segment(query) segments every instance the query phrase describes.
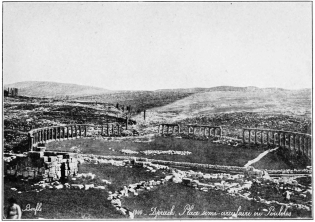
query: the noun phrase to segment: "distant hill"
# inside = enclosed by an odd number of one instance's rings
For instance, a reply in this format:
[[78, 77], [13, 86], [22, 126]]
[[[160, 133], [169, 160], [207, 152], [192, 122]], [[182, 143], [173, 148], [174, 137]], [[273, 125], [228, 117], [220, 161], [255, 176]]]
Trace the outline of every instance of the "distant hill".
[[131, 105], [134, 110], [150, 110], [156, 112], [166, 112], [186, 114], [208, 114], [222, 112], [226, 112], [245, 111], [293, 113], [298, 115], [311, 114], [311, 97], [312, 93], [311, 89], [291, 90], [279, 88], [260, 88], [252, 86], [247, 87], [217, 86], [219, 87], [203, 88], [171, 89], [163, 89], [152, 91], [122, 91], [118, 92], [87, 96], [78, 98], [80, 100], [105, 102], [108, 103], [118, 103], [121, 105]]
[[278, 88], [247, 88], [244, 90], [235, 90], [237, 91], [221, 90], [196, 93], [182, 99], [173, 102], [162, 107], [153, 108], [152, 111], [167, 113], [171, 112], [184, 115], [207, 115], [216, 113], [239, 112], [250, 112], [277, 113], [306, 116], [310, 116], [312, 108], [312, 93], [311, 89], [293, 90], [289, 90]]
[[81, 85], [50, 82], [42, 82], [32, 81], [30, 82], [21, 82], [4, 85], [4, 88], [9, 87], [19, 88], [19, 94], [22, 95], [36, 97], [67, 97], [71, 100], [90, 101], [95, 101], [114, 104], [118, 103], [125, 106], [130, 105], [132, 106], [133, 111], [150, 110], [154, 112], [158, 112], [175, 113], [185, 115], [206, 115], [215, 113], [245, 111], [253, 112], [288, 113], [299, 115], [311, 115], [312, 89], [291, 90], [279, 88], [260, 88], [253, 86], [244, 87], [222, 86], [203, 88], [162, 89], [151, 91], [112, 91], [101, 88]]
[[100, 94], [110, 92], [110, 90], [105, 89], [96, 87], [73, 84], [61, 83], [54, 82], [36, 81], [27, 81], [25, 82], [19, 82], [11, 84], [8, 84], [4, 85], [4, 89], [10, 87], [19, 89], [19, 95], [35, 97], [46, 97], [67, 96], [74, 96], [83, 95]]

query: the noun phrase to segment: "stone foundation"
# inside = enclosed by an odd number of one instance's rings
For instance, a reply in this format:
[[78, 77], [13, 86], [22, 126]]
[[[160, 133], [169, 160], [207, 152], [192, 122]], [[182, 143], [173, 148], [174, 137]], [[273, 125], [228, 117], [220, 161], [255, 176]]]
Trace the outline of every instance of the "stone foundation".
[[12, 155], [5, 158], [4, 168], [4, 172], [5, 176], [12, 177], [28, 179], [36, 179], [43, 180], [47, 182], [62, 180], [66, 179], [67, 177], [76, 175], [78, 172], [78, 162], [76, 153], [62, 152], [43, 151], [43, 148], [40, 148], [40, 151], [31, 151], [24, 155]]

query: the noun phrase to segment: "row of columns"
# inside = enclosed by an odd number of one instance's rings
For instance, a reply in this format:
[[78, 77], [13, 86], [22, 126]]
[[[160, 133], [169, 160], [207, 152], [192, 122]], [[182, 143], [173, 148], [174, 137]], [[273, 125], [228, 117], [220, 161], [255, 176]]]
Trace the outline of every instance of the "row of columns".
[[8, 129], [17, 130], [22, 131], [26, 131], [26, 132], [31, 130], [36, 127], [32, 125], [28, 126], [16, 126], [12, 125], [8, 127], [5, 128]]
[[[187, 125], [188, 129], [188, 134], [190, 134], [197, 135], [197, 129], [200, 135], [200, 132], [204, 136], [209, 136], [207, 137], [213, 136], [217, 136], [221, 137], [222, 135], [222, 128], [218, 126], [213, 126], [195, 125]], [[203, 133], [202, 132], [203, 130]], [[211, 133], [212, 132], [214, 133]]]
[[158, 128], [158, 133], [161, 134], [159, 133], [164, 134], [168, 134], [172, 133], [170, 134], [176, 133], [176, 129], [178, 134], [179, 132], [180, 134], [180, 125], [176, 124], [160, 124]]
[[311, 135], [307, 134], [297, 133], [285, 131], [278, 131], [266, 129], [255, 129], [247, 128], [243, 130], [243, 143], [265, 144], [270, 145], [276, 145], [282, 148], [287, 148], [291, 150], [294, 155], [298, 150], [304, 155], [311, 157], [311, 149], [312, 139]]
[[[209, 136], [207, 137], [214, 136], [222, 136], [222, 128], [218, 126], [219, 127], [212, 126], [194, 125], [187, 125], [188, 131], [187, 129], [187, 134], [190, 134], [197, 135], [197, 130], [198, 128], [200, 133], [201, 132], [203, 131], [203, 136]], [[181, 130], [180, 125], [176, 124], [160, 124], [158, 127], [158, 133], [163, 135], [166, 134], [182, 133]]]
[[[28, 137], [29, 149], [32, 150], [34, 145], [39, 144], [37, 143], [45, 142], [53, 140], [60, 140], [78, 138], [87, 136], [88, 128], [90, 127], [94, 128], [96, 126], [90, 125], [68, 125], [66, 126], [56, 126], [36, 129], [29, 132], [28, 133]], [[122, 127], [118, 124], [108, 124], [104, 126], [97, 126], [98, 130], [96, 131], [100, 131], [100, 135], [104, 136], [108, 136], [113, 135], [119, 136], [121, 135]]]

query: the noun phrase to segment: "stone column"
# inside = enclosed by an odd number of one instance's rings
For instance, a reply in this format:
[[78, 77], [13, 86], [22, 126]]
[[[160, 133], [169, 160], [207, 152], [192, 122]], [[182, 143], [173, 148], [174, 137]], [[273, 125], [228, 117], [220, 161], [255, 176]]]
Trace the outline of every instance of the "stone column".
[[48, 128], [47, 131], [47, 139], [49, 142], [50, 138], [50, 128]]
[[117, 128], [117, 134], [119, 137], [120, 133], [120, 125], [118, 123]]
[[33, 133], [28, 133], [28, 141], [29, 151], [32, 151], [33, 149]]
[[41, 142], [41, 137], [40, 130], [39, 128], [37, 132], [38, 136], [38, 143]]
[[109, 136], [109, 124], [107, 124], [107, 136]]
[[301, 144], [302, 146], [302, 148], [303, 152], [302, 150], [304, 156], [305, 154], [305, 138], [303, 135], [301, 139], [302, 140]]
[[310, 137], [309, 140], [309, 155], [311, 159], [312, 157], [312, 137]]
[[67, 127], [67, 139], [69, 139], [69, 127], [67, 125], [66, 129]]
[[242, 130], [242, 135], [243, 139], [241, 140], [243, 140], [243, 144], [245, 144], [245, 129]]
[[273, 145], [277, 144], [276, 143], [276, 136], [275, 138], [276, 133], [273, 131], [272, 130], [273, 140]]
[[33, 131], [34, 141], [34, 145], [36, 142], [36, 133], [37, 132]]
[[42, 139], [43, 137], [43, 142], [47, 141], [46, 140], [45, 129], [42, 129], [42, 137], [43, 135]]
[[78, 135], [77, 134], [77, 125], [74, 125], [75, 137], [76, 139]]
[[70, 126], [71, 132], [71, 138], [73, 138], [73, 126], [72, 125]]
[[250, 145], [251, 141], [251, 130], [248, 130], [249, 136], [249, 140], [248, 142]]
[[114, 135], [114, 125], [112, 123], [112, 135]]
[[45, 129], [42, 129], [42, 141], [45, 142], [45, 135], [46, 137], [45, 133]]
[[43, 132], [41, 128], [39, 132], [40, 132], [40, 142], [43, 142]]
[[63, 139], [65, 139], [65, 126], [63, 126]]
[[193, 129], [193, 133], [195, 136], [196, 132], [196, 127], [194, 125]]
[[85, 124], [84, 129], [84, 137], [88, 136], [87, 135], [87, 126]]
[[53, 127], [52, 128], [52, 140], [56, 140], [56, 134], [55, 129], [57, 128]]
[[296, 136], [297, 135], [293, 134], [293, 142], [292, 147], [293, 145], [294, 152], [296, 152]]
[[303, 153], [302, 152], [301, 143], [301, 137], [302, 136], [298, 135], [298, 148], [299, 152]]
[[[102, 124], [101, 131], [101, 137], [103, 134], [104, 128]], [[127, 130], [127, 127], [126, 128]]]
[[61, 127], [58, 127], [59, 140], [61, 140]]

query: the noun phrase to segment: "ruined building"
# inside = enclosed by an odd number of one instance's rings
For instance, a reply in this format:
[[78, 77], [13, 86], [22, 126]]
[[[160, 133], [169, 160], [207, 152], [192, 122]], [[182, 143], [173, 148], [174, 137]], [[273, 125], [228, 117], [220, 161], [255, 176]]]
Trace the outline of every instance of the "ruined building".
[[8, 90], [4, 90], [4, 96], [7, 97], [14, 97], [18, 96], [18, 88], [8, 88]]

